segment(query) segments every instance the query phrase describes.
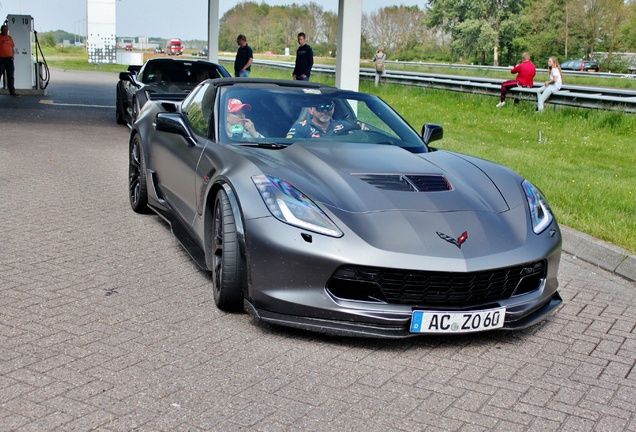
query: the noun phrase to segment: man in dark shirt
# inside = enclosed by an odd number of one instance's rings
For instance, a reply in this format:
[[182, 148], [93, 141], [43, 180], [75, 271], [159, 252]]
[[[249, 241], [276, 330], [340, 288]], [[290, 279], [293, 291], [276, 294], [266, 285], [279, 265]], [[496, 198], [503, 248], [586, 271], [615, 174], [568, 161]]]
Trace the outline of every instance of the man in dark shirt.
[[299, 46], [296, 57], [294, 70], [292, 74], [294, 80], [298, 80], [309, 81], [310, 76], [313, 65], [313, 52], [310, 46], [305, 43], [306, 39], [306, 34], [302, 32], [298, 34], [298, 42]]
[[249, 77], [251, 69], [251, 65], [253, 61], [253, 53], [252, 49], [248, 45], [246, 40], [246, 36], [241, 34], [237, 38], [237, 43], [239, 46], [235, 60], [234, 65], [235, 73], [235, 77]]

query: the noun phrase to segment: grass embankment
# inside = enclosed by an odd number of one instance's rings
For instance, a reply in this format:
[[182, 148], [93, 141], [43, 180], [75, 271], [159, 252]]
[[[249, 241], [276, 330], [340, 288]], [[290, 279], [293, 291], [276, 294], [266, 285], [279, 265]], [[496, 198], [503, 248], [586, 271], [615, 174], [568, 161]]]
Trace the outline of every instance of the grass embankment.
[[[444, 126], [445, 138], [434, 144], [438, 147], [487, 159], [509, 166], [539, 186], [547, 196], [560, 223], [632, 251], [636, 251], [636, 147], [634, 136], [636, 129], [636, 115], [589, 109], [557, 108], [548, 105], [544, 113], [535, 115], [536, 104], [524, 101], [515, 106], [511, 101], [501, 109], [494, 108], [497, 101], [494, 97], [396, 85], [385, 85], [375, 88], [372, 82], [361, 81], [360, 91], [377, 94], [393, 106], [418, 132], [424, 122], [438, 123]], [[250, 76], [264, 78], [289, 78], [291, 71], [254, 66]], [[311, 80], [334, 85], [334, 76], [314, 74]], [[598, 79], [593, 85], [618, 86], [627, 81]], [[71, 68], [70, 64], [82, 64], [80, 59], [62, 66], [55, 60], [50, 60], [51, 66]], [[124, 66], [117, 66], [114, 71], [126, 70]], [[232, 63], [226, 63], [228, 70], [232, 70]]]

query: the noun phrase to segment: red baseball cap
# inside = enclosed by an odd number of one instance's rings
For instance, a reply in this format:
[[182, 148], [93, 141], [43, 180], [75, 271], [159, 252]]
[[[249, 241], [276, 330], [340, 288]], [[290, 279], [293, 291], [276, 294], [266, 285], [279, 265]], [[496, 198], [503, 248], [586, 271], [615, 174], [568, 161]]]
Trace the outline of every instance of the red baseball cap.
[[248, 113], [251, 109], [251, 105], [247, 104], [244, 104], [238, 99], [233, 98], [228, 101], [228, 112], [234, 113], [239, 111], [244, 110]]

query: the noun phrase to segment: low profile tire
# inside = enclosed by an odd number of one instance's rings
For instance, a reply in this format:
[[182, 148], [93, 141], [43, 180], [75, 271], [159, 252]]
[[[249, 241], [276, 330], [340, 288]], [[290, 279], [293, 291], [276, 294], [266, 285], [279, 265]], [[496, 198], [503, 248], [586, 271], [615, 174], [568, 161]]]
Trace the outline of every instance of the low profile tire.
[[212, 271], [214, 298], [216, 304], [219, 309], [227, 311], [236, 311], [241, 310], [243, 301], [240, 267], [240, 257], [237, 236], [236, 225], [228, 197], [224, 190], [219, 190], [215, 198], [212, 227], [212, 262], [213, 266]]
[[135, 135], [130, 145], [129, 156], [129, 198], [132, 210], [137, 213], [146, 214], [150, 212], [148, 206], [147, 185], [146, 176], [145, 161], [143, 155], [143, 147], [139, 136]]
[[126, 120], [125, 120], [122, 112], [123, 110], [121, 99], [120, 90], [119, 85], [117, 85], [116, 98], [116, 122], [119, 124], [126, 124]]

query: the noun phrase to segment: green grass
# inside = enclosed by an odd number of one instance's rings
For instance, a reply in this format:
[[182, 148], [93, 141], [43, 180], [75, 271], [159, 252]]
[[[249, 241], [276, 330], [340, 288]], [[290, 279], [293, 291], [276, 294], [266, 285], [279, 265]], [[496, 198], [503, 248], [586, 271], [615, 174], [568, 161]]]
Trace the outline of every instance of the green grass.
[[75, 70], [84, 70], [110, 72], [116, 72], [125, 71], [127, 66], [115, 64], [96, 64], [88, 63], [88, 55], [85, 49], [81, 47], [75, 47], [53, 48], [43, 47], [44, 58], [49, 66], [62, 69]]
[[[501, 109], [494, 108], [498, 98], [450, 91], [417, 88], [392, 84], [375, 87], [371, 81], [361, 81], [360, 91], [377, 94], [394, 107], [418, 132], [424, 123], [440, 123], [445, 129], [445, 139], [434, 143], [437, 147], [488, 159], [510, 167], [540, 187], [548, 198], [560, 223], [634, 252], [636, 251], [636, 147], [634, 136], [636, 129], [636, 116], [620, 112], [547, 106], [543, 114], [535, 114], [536, 104], [524, 101], [515, 106], [511, 101]], [[289, 78], [291, 71], [254, 66], [250, 77], [267, 78]], [[314, 73], [312, 81], [335, 85], [334, 76]], [[614, 85], [627, 82], [616, 78]], [[596, 78], [606, 85], [610, 85], [610, 81]], [[60, 67], [56, 58], [50, 65]], [[225, 65], [230, 71], [233, 65], [228, 61]], [[124, 70], [125, 66], [119, 65], [116, 71]], [[88, 65], [84, 59], [82, 70]]]

